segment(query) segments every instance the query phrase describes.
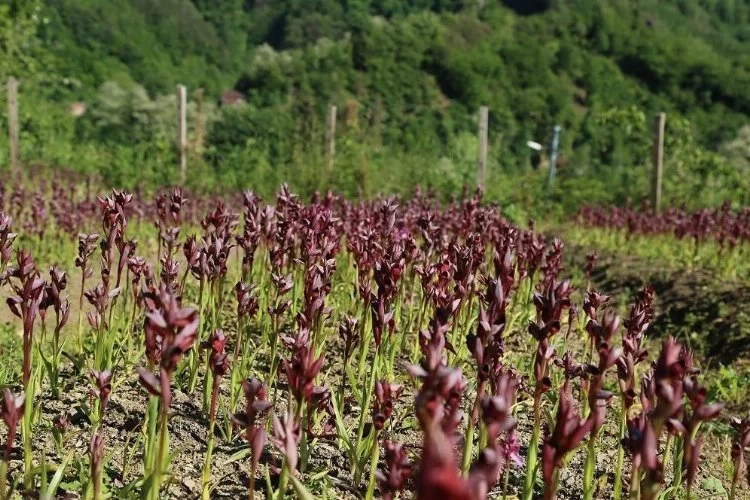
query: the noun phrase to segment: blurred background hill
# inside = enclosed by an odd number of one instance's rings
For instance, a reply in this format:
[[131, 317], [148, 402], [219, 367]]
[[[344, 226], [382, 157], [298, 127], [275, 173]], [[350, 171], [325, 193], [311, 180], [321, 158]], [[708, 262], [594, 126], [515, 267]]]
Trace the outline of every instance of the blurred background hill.
[[[477, 111], [481, 104], [490, 107], [488, 195], [521, 216], [552, 210], [562, 214], [585, 202], [637, 204], [648, 198], [652, 119], [657, 112], [667, 112], [664, 201], [690, 206], [717, 205], [727, 198], [738, 204], [750, 204], [750, 0], [272, 0], [0, 0], [0, 81], [12, 75], [19, 79], [22, 157], [27, 163], [44, 163], [98, 176], [112, 185], [148, 188], [177, 181], [175, 85], [186, 84], [189, 94], [190, 184], [206, 189], [251, 188], [267, 195], [285, 180], [304, 195], [330, 186], [350, 196], [411, 192], [418, 183], [446, 199], [475, 184]], [[560, 172], [551, 190], [544, 186], [546, 162], [525, 145], [530, 139], [548, 145], [554, 124], [562, 125]], [[325, 116], [329, 103], [338, 108], [337, 153], [333, 175], [324, 175]], [[0, 138], [2, 162], [7, 162], [7, 131]]]

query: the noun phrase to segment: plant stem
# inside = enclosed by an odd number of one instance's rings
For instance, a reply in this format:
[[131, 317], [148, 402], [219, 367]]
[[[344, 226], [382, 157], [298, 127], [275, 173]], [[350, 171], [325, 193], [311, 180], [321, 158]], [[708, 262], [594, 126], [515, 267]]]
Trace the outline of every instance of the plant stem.
[[302, 474], [306, 471], [309, 454], [308, 438], [306, 429], [309, 429], [309, 423], [311, 415], [310, 409], [308, 408], [303, 399], [300, 403], [299, 419], [301, 423], [300, 426], [300, 456], [299, 469]]
[[522, 498], [525, 500], [531, 500], [533, 496], [534, 485], [537, 468], [537, 461], [540, 433], [541, 399], [541, 395], [537, 389], [534, 402], [534, 425], [530, 442], [527, 454], [526, 465], [526, 472]]
[[77, 326], [77, 340], [80, 352], [83, 352], [82, 320], [83, 314], [83, 304], [85, 285], [86, 268], [86, 264], [84, 261], [81, 270], [82, 277], [81, 282], [81, 287], [79, 299], [78, 323]]
[[203, 389], [203, 403], [202, 408], [204, 413], [209, 413], [209, 405], [212, 404], [213, 399], [212, 380], [214, 378], [212, 372], [209, 368], [210, 350], [206, 350], [205, 357], [205, 363], [206, 369], [204, 378]]
[[210, 407], [209, 424], [207, 444], [206, 458], [203, 471], [202, 500], [210, 500], [210, 489], [211, 469], [212, 455], [215, 438], [214, 432], [215, 428], [217, 404], [220, 381], [216, 376], [213, 381], [212, 388]]
[[8, 462], [4, 459], [0, 461], [0, 500], [7, 500], [6, 483], [6, 479], [8, 475]]
[[544, 500], [555, 500], [557, 497], [557, 492], [559, 483], [560, 467], [555, 467], [553, 472], [553, 476], [551, 482], [545, 485], [544, 492]]
[[[25, 403], [22, 421], [22, 437], [24, 452], [24, 486], [27, 491], [31, 491], [33, 484], [33, 468], [32, 455], [33, 451], [32, 440], [32, 424], [34, 400], [34, 393], [35, 391], [33, 379], [31, 379], [26, 385], [25, 395], [26, 393]], [[6, 479], [2, 478], [3, 482]]]
[[[357, 437], [355, 444], [355, 452], [359, 453], [359, 447], [363, 437], [365, 423], [365, 419], [371, 396], [375, 383], [377, 371], [377, 364], [379, 348], [376, 348], [376, 351], [372, 369], [370, 373], [370, 378], [367, 384], [363, 389], [364, 393], [361, 402], [361, 410], [359, 418]], [[362, 471], [360, 470], [359, 461], [359, 456], [354, 462], [355, 484], [358, 485], [361, 478]]]
[[167, 425], [168, 413], [168, 409], [162, 402], [158, 445], [156, 459], [154, 466], [154, 471], [152, 487], [153, 500], [158, 500], [161, 483], [161, 477], [163, 469], [163, 464], [167, 446], [167, 434], [168, 430]]
[[275, 384], [271, 384], [275, 377], [275, 373], [277, 368], [277, 364], [276, 360], [277, 356], [278, 344], [278, 334], [276, 325], [277, 323], [277, 316], [274, 316], [272, 320], [271, 359], [269, 367], [270, 367], [269, 373], [266, 381], [266, 385], [274, 387], [274, 399], [275, 397]]
[[374, 494], [376, 479], [377, 464], [379, 455], [379, 445], [378, 439], [380, 432], [376, 428], [373, 440], [370, 459], [370, 470], [368, 486], [365, 498], [365, 500], [371, 500], [374, 498]]
[[255, 486], [256, 464], [254, 460], [252, 460], [249, 481], [249, 500], [254, 500], [255, 496]]
[[[346, 366], [342, 366], [342, 370], [341, 382], [339, 386], [336, 404], [338, 405], [339, 412], [340, 416], [344, 414], [345, 399], [345, 395], [347, 382], [347, 377]], [[346, 356], [345, 360], [349, 358]]]
[[734, 500], [735, 498], [736, 488], [743, 470], [739, 467], [740, 463], [739, 457], [734, 463], [734, 469], [731, 483], [731, 487], [730, 491], [729, 500]]
[[509, 482], [509, 474], [510, 468], [508, 463], [506, 462], [505, 466], [503, 467], [505, 468], [503, 476], [504, 476], [503, 480], [502, 495], [502, 500], [506, 500]]
[[202, 500], [210, 500], [210, 487], [211, 469], [212, 453], [215, 439], [214, 435], [215, 423], [215, 419], [212, 419], [209, 424], [206, 457], [203, 471], [202, 484], [202, 494], [201, 496]]
[[468, 423], [466, 432], [464, 445], [462, 465], [461, 470], [465, 477], [468, 473], [471, 462], [473, 451], [473, 442], [475, 426], [470, 422]]
[[[52, 365], [52, 369], [50, 375], [50, 381], [53, 397], [58, 399], [59, 395], [58, 381], [59, 371], [60, 345], [59, 344], [59, 328], [56, 326], [53, 333], [53, 344]], [[56, 325], [59, 325], [59, 313], [56, 313]]]
[[478, 443], [478, 449], [481, 450], [486, 448], [488, 444], [488, 440], [489, 438], [486, 426], [480, 424], [479, 428]]
[[[618, 449], [617, 464], [614, 472], [615, 476], [614, 475], [613, 496], [614, 500], [621, 500], [622, 494], [622, 471], [624, 464], [624, 449], [622, 445], [618, 443]], [[625, 435], [626, 428], [627, 410], [623, 405], [621, 412], [620, 425], [618, 437], [620, 442], [621, 442]]]
[[481, 401], [484, 391], [486, 382], [485, 380], [481, 380], [477, 389], [476, 396], [473, 407], [470, 420], [467, 426], [462, 466], [462, 471], [465, 476], [468, 472], [473, 452], [473, 437], [478, 420]]
[[418, 361], [420, 352], [420, 347], [419, 343], [420, 333], [419, 333], [422, 327], [423, 319], [424, 314], [427, 307], [427, 301], [423, 299], [419, 311], [416, 327], [412, 327], [411, 330], [415, 332], [416, 338], [412, 346], [411, 361], [412, 363], [416, 363]]
[[[371, 338], [368, 334], [370, 331], [370, 324], [371, 314], [368, 315], [369, 307], [365, 306], [362, 315], [362, 319], [360, 329], [360, 355], [357, 370], [357, 380], [361, 379], [364, 371], [365, 363], [367, 356], [369, 343]], [[377, 351], [375, 357], [377, 359]]]
[[[93, 500], [101, 500], [102, 478], [102, 469], [101, 471], [102, 464], [97, 462], [92, 458], [92, 468], [93, 496]], [[97, 432], [101, 432], [98, 429]]]
[[241, 347], [243, 338], [244, 323], [241, 318], [238, 317], [237, 322], [237, 339], [234, 351], [234, 356], [235, 362], [239, 359], [241, 351]]
[[277, 500], [280, 500], [284, 498], [284, 494], [287, 487], [288, 481], [288, 477], [289, 473], [288, 466], [286, 458], [283, 459], [282, 469], [280, 474], [279, 483], [279, 488], [277, 492]]
[[598, 434], [598, 430], [595, 434], [593, 431], [588, 440], [587, 447], [587, 453], [584, 468], [584, 476], [583, 480], [584, 490], [584, 500], [591, 500], [593, 499], [596, 488], [594, 481], [594, 477], [596, 461], [596, 446]]
[[[190, 374], [188, 387], [189, 393], [193, 393], [195, 389], [200, 361], [200, 356], [197, 349], [191, 349], [190, 351], [189, 366]], [[198, 338], [202, 339], [203, 337], [201, 333], [205, 325], [203, 320], [204, 314], [204, 297], [205, 279], [201, 276], [199, 290], [199, 311], [198, 315], [200, 319], [198, 334]]]
[[631, 470], [630, 487], [630, 491], [629, 496], [630, 500], [637, 500], [640, 496], [640, 485], [639, 468], [637, 465], [633, 465]]
[[666, 500], [672, 498], [674, 492], [678, 490], [682, 480], [682, 468], [684, 449], [684, 440], [678, 436], [674, 441], [674, 448], [673, 453], [674, 457], [673, 468], [673, 478], [672, 485], [673, 487], [669, 493], [665, 496]]
[[150, 396], [148, 408], [148, 424], [144, 455], [143, 454], [144, 470], [147, 471], [153, 470], [153, 466], [154, 448], [156, 436], [156, 429], [158, 417], [158, 405], [159, 400], [157, 396]]

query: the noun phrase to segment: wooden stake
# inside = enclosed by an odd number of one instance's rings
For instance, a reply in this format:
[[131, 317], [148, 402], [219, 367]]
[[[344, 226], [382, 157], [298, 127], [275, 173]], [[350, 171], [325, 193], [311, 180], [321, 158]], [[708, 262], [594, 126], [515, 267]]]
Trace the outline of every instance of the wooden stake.
[[548, 178], [547, 183], [547, 189], [550, 190], [555, 177], [558, 158], [561, 127], [560, 125], [556, 125], [553, 129], [553, 138], [551, 146], [550, 161]]
[[488, 150], [488, 106], [481, 106], [479, 110], [478, 146], [477, 167], [477, 185], [483, 192], [485, 188]]
[[666, 115], [665, 113], [660, 113], [656, 116], [654, 135], [653, 158], [652, 187], [652, 208], [655, 212], [659, 212], [661, 207], [663, 170], [664, 142], [664, 138]]
[[180, 177], [180, 183], [184, 185], [186, 178], [187, 156], [187, 93], [185, 85], [177, 85], [178, 131], [178, 136], [177, 141], [179, 157]]
[[335, 155], [335, 139], [336, 125], [337, 107], [334, 105], [329, 105], [326, 126], [326, 167], [329, 175], [332, 173], [334, 165]]
[[17, 81], [14, 77], [10, 77], [7, 82], [8, 102], [8, 121], [10, 152], [10, 161], [11, 171], [17, 175], [19, 168], [19, 141], [18, 112]]

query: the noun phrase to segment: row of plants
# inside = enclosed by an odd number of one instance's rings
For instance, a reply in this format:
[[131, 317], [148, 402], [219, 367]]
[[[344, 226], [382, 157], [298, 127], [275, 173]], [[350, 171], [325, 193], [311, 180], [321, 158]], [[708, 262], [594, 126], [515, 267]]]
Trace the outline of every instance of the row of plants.
[[734, 211], [730, 202], [727, 201], [719, 207], [713, 209], [707, 208], [691, 211], [671, 207], [661, 212], [656, 213], [642, 208], [586, 206], [581, 207], [576, 215], [576, 221], [584, 226], [623, 230], [635, 235], [670, 235], [678, 239], [692, 240], [697, 244], [714, 241], [722, 247], [731, 248], [750, 241], [750, 207], [743, 207]]
[[[621, 321], [606, 295], [565, 278], [562, 241], [514, 226], [476, 193], [444, 207], [426, 195], [399, 202], [393, 198], [354, 203], [328, 193], [303, 203], [284, 185], [269, 205], [252, 192], [220, 199], [193, 197], [179, 188], [159, 193], [152, 202], [119, 190], [95, 198], [80, 187], [54, 182], [48, 185], [5, 186], [0, 224], [0, 279], [10, 295], [7, 304], [22, 326], [22, 371], [4, 392], [1, 414], [5, 425], [1, 499], [38, 492], [44, 499], [75, 490], [87, 499], [180, 496], [191, 463], [183, 462], [177, 420], [192, 408], [200, 415], [202, 443], [197, 453], [201, 473], [191, 493], [206, 498], [239, 481], [252, 499], [262, 491], [270, 498], [435, 496], [472, 499], [491, 495], [556, 498], [566, 478], [575, 478], [582, 498], [603, 496], [653, 499], [700, 495], [720, 456], [731, 460], [731, 473], [723, 479], [729, 498], [742, 496], [746, 449], [750, 443], [750, 420], [722, 416], [722, 404], [710, 400], [692, 350], [669, 336], [660, 344], [647, 336], [653, 316], [653, 289], [643, 288]], [[142, 388], [135, 434], [123, 444], [112, 424], [136, 385]], [[50, 414], [50, 401], [68, 398], [81, 383], [88, 388], [79, 399], [86, 417], [74, 424], [64, 414]], [[734, 425], [731, 448], [713, 440], [712, 428]], [[245, 470], [234, 478], [215, 471], [230, 462], [243, 462]], [[87, 435], [88, 453], [80, 454], [71, 435]], [[321, 455], [324, 443], [337, 450], [333, 458]], [[106, 450], [124, 447], [122, 462]], [[701, 461], [704, 442], [711, 447], [710, 459]], [[44, 273], [34, 257], [53, 266]], [[584, 272], [589, 277], [596, 263], [592, 258]]]
[[748, 245], [750, 241], [750, 207], [734, 209], [728, 201], [719, 207], [712, 209], [706, 208], [693, 211], [671, 207], [657, 214], [643, 207], [639, 208], [608, 206], [582, 206], [576, 214], [575, 223], [565, 226], [564, 234], [574, 242], [616, 253], [624, 253], [663, 262], [671, 262], [676, 269], [708, 268], [719, 271], [722, 277], [750, 278], [750, 269], [747, 265]]

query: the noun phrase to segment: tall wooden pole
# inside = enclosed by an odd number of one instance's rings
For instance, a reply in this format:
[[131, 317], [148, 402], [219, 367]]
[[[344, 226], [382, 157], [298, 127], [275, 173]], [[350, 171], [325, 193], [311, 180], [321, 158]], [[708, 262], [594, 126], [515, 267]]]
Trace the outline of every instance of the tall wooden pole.
[[477, 185], [483, 192], [485, 188], [488, 150], [488, 106], [481, 106], [479, 110], [478, 144], [477, 167]]
[[13, 77], [9, 77], [7, 84], [8, 97], [7, 101], [8, 109], [8, 123], [10, 150], [10, 161], [11, 171], [17, 175], [19, 168], [19, 139], [18, 116], [18, 98], [17, 91], [18, 85], [17, 80]]
[[663, 170], [664, 142], [664, 137], [666, 117], [666, 113], [660, 113], [656, 116], [654, 134], [653, 159], [652, 186], [652, 197], [651, 204], [654, 212], [659, 212], [661, 207]]
[[186, 179], [187, 157], [187, 93], [185, 85], [177, 85], [178, 119], [178, 134], [177, 141], [179, 158], [180, 176], [180, 183], [184, 184]]
[[555, 125], [553, 132], [553, 137], [551, 147], [550, 161], [548, 178], [547, 185], [547, 189], [550, 189], [554, 180], [556, 173], [557, 164], [559, 152], [559, 146], [561, 127], [560, 125]]
[[328, 176], [332, 175], [335, 158], [335, 140], [336, 130], [337, 108], [335, 105], [329, 105], [326, 123], [326, 167]]

